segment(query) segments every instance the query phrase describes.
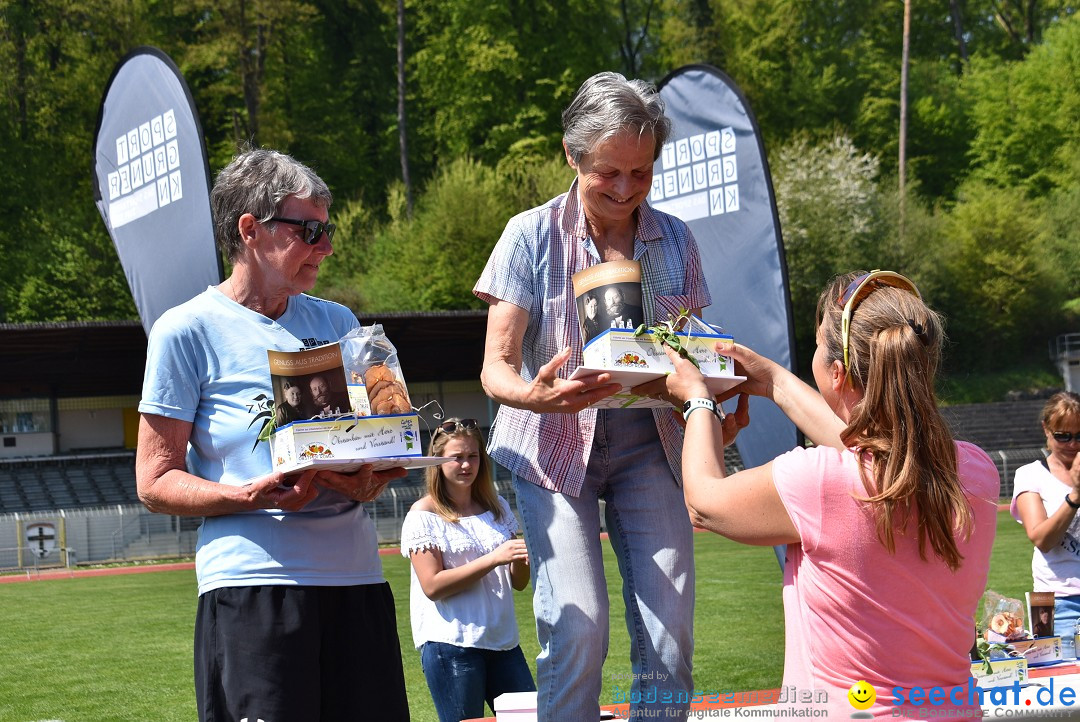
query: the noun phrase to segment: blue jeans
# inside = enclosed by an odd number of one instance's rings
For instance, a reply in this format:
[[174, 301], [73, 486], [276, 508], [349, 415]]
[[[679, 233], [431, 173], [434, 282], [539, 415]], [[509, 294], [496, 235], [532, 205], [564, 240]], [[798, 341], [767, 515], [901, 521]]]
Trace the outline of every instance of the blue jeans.
[[1075, 633], [1077, 621], [1080, 617], [1080, 595], [1055, 597], [1054, 614], [1054, 634], [1063, 638], [1067, 636], [1071, 639]]
[[464, 647], [438, 642], [426, 642], [420, 649], [422, 666], [440, 722], [459, 722], [463, 719], [483, 717], [485, 700], [494, 713], [494, 698], [506, 692], [534, 691], [535, 687], [531, 673], [520, 646], [503, 651]]
[[537, 658], [538, 720], [545, 722], [597, 719], [609, 633], [609, 603], [600, 536], [599, 499], [604, 499], [609, 539], [620, 569], [630, 643], [631, 681], [615, 684], [614, 698], [603, 703], [630, 702], [632, 712], [662, 710], [648, 716], [682, 720], [693, 692], [692, 669], [695, 574], [693, 562], [692, 532], [681, 489], [677, 486], [659, 441], [651, 410], [621, 410], [600, 411], [584, 485], [579, 498], [554, 492], [515, 476], [514, 486], [530, 555], [537, 633], [541, 651]]

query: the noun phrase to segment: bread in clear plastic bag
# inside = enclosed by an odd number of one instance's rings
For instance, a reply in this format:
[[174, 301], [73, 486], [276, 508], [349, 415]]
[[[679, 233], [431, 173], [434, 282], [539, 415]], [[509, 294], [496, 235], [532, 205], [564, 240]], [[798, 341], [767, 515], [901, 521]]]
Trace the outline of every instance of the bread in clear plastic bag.
[[1020, 600], [1004, 597], [991, 590], [987, 590], [983, 597], [984, 612], [982, 626], [989, 641], [1013, 641], [1027, 638], [1024, 622], [1024, 603]]
[[355, 329], [341, 339], [342, 357], [349, 384], [349, 393], [354, 412], [359, 416], [400, 414], [411, 413], [412, 407], [396, 350], [386, 335], [380, 323]]

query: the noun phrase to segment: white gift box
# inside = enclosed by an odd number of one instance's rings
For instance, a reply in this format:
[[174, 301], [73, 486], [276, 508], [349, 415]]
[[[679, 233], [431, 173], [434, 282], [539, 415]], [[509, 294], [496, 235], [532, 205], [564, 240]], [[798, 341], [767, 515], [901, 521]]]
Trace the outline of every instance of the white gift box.
[[1007, 686], [1015, 682], [1023, 684], [1027, 681], [1028, 662], [1024, 657], [1011, 657], [1002, 659], [990, 660], [991, 670], [988, 674], [982, 661], [972, 662], [971, 667], [971, 676], [975, 678], [979, 687], [984, 689], [994, 687]]
[[[638, 335], [632, 330], [612, 328], [603, 332], [591, 340], [583, 349], [584, 366], [595, 369], [628, 370], [667, 373], [674, 371], [674, 367], [666, 353], [664, 347], [650, 330]], [[734, 377], [734, 363], [730, 356], [724, 356], [715, 350], [716, 343], [723, 340], [732, 341], [732, 336], [716, 332], [706, 333], [691, 333], [679, 332], [678, 336], [683, 347], [691, 357], [696, 360], [703, 375], [709, 377]], [[707, 328], [707, 324], [699, 322]]]
[[313, 466], [335, 470], [346, 470], [382, 458], [422, 457], [418, 415], [414, 414], [316, 419], [293, 422], [275, 431], [269, 439], [274, 470], [289, 472]]
[[[668, 403], [659, 399], [639, 396], [630, 391], [633, 387], [659, 378], [674, 371], [674, 367], [660, 342], [650, 330], [636, 336], [633, 330], [613, 328], [603, 332], [591, 340], [583, 349], [583, 365], [577, 368], [569, 378], [574, 380], [591, 378], [606, 372], [612, 381], [623, 386], [618, 393], [592, 404], [593, 408], [654, 408], [671, 407]], [[677, 334], [684, 349], [695, 359], [711, 393], [719, 394], [745, 380], [744, 376], [736, 376], [733, 359], [717, 352], [714, 345], [721, 340], [732, 341], [732, 336], [721, 333], [697, 317], [692, 317], [695, 326], [706, 331]]]
[[1010, 642], [1007, 644], [1014, 650], [1023, 655], [1029, 665], [1062, 661], [1062, 649], [1061, 636], [1051, 636]]
[[531, 692], [518, 692], [504, 693], [493, 699], [497, 722], [537, 722], [537, 692]]

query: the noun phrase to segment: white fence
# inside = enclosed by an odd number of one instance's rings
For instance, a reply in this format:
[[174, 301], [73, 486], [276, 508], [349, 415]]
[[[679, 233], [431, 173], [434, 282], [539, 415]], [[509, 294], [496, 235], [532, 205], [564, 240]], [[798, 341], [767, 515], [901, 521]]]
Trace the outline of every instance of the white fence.
[[[8, 546], [0, 546], [0, 571], [28, 571], [81, 565], [190, 557], [194, 555], [201, 518], [172, 516], [152, 513], [139, 504], [118, 504], [109, 506], [0, 514], [0, 543]], [[407, 478], [396, 480], [374, 501], [364, 505], [374, 523], [380, 544], [398, 544], [403, 520], [410, 507], [424, 492], [421, 475], [414, 472]], [[507, 471], [495, 464], [495, 485], [498, 492], [516, 510], [516, 496]], [[741, 460], [733, 446], [724, 451], [729, 470], [742, 469]], [[601, 528], [605, 526], [601, 503]]]
[[[194, 556], [200, 518], [179, 517], [151, 513], [140, 504], [103, 507], [13, 513], [0, 515], [0, 540], [17, 540], [17, 546], [0, 547], [0, 571], [29, 570], [74, 566], [78, 564], [95, 564]], [[391, 486], [376, 500], [364, 506], [374, 522], [381, 545], [399, 542], [402, 522], [411, 505], [423, 494], [423, 487], [415, 483]], [[497, 490], [514, 508], [516, 499], [509, 479], [495, 481]]]
[[1050, 357], [1057, 365], [1063, 376], [1067, 391], [1080, 392], [1080, 333], [1061, 334], [1050, 343]]
[[[9, 546], [0, 546], [0, 571], [27, 571], [90, 564], [190, 557], [194, 555], [200, 519], [154, 514], [137, 503], [102, 507], [0, 514], [0, 542]], [[374, 522], [380, 544], [395, 544], [399, 541], [401, 525], [410, 507], [423, 493], [423, 486], [415, 476], [391, 484], [378, 499], [364, 506]], [[1011, 498], [1014, 472], [1018, 467], [1044, 457], [1045, 449], [1032, 448], [995, 451], [990, 454], [998, 468], [1002, 481], [1001, 498]], [[505, 478], [495, 480], [497, 491], [516, 509], [516, 496], [504, 469], [498, 468], [498, 473]], [[729, 448], [726, 455], [729, 469], [737, 470], [742, 467], [736, 451]]]
[[1014, 476], [1016, 469], [1031, 462], [1040, 460], [1047, 456], [1047, 450], [1042, 447], [1001, 450], [989, 452], [997, 467], [1001, 478], [1001, 487], [1000, 498], [1005, 499], [1012, 499]]

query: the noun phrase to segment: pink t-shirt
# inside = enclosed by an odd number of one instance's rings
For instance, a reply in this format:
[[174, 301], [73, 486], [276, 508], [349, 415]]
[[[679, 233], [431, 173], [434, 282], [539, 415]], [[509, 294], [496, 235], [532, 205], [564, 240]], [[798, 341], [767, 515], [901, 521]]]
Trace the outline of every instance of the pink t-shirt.
[[966, 709], [970, 665], [968, 654], [974, 640], [974, 614], [985, 587], [996, 526], [999, 475], [993, 463], [980, 448], [965, 442], [957, 442], [959, 474], [974, 515], [974, 530], [968, 541], [958, 540], [963, 563], [955, 573], [927, 547], [925, 561], [920, 558], [914, 522], [903, 535], [895, 534], [896, 553], [890, 554], [879, 541], [871, 506], [856, 499], [867, 495], [859, 476], [855, 453], [824, 447], [792, 450], [773, 461], [774, 484], [803, 542], [788, 546], [783, 593], [786, 631], [784, 686], [790, 700], [827, 698], [808, 707], [829, 709], [829, 718], [848, 718], [856, 711], [846, 697], [850, 687], [861, 679], [874, 687], [878, 699], [870, 710], [876, 718], [890, 716], [896, 709], [894, 688], [901, 688], [906, 701], [912, 687], [948, 689], [963, 685], [963, 705], [941, 704], [933, 710]]

